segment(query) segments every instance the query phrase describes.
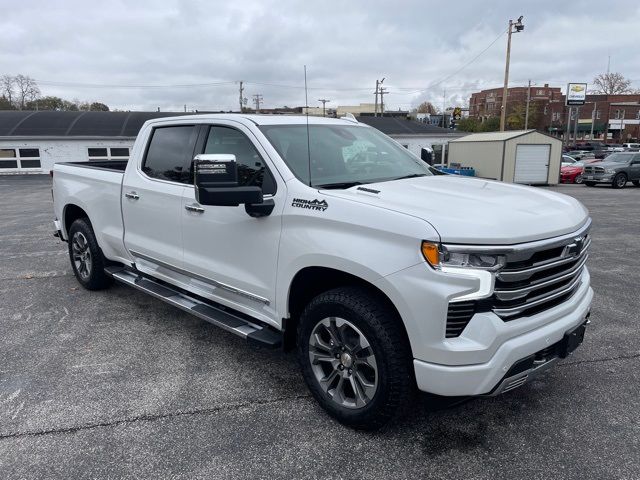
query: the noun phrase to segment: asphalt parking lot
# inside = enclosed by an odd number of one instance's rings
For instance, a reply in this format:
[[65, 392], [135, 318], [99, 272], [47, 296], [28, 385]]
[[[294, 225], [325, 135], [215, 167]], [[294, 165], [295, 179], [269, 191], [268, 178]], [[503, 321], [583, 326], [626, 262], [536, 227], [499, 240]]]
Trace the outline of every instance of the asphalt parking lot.
[[594, 220], [592, 251], [589, 266], [596, 295], [585, 343], [575, 354], [537, 381], [501, 397], [477, 399], [452, 407], [437, 409], [421, 397], [408, 416], [384, 431], [373, 434], [353, 431], [329, 419], [308, 395], [292, 354], [253, 348], [240, 339], [132, 289], [116, 285], [108, 291], [89, 292], [79, 287], [70, 270], [65, 245], [52, 236], [52, 206], [49, 176], [0, 176], [0, 479], [41, 478], [303, 478], [628, 479], [640, 479], [640, 262], [640, 189], [629, 184], [625, 190], [566, 186], [552, 188], [580, 199], [589, 209]]

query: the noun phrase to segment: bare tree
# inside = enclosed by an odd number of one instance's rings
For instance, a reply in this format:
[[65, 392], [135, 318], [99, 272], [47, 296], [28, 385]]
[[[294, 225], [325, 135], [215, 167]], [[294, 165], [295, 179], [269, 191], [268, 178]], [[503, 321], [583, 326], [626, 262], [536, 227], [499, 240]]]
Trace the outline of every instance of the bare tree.
[[14, 77], [16, 89], [16, 103], [19, 110], [23, 110], [27, 102], [34, 100], [40, 96], [40, 90], [35, 80], [28, 76], [20, 74]]
[[436, 114], [437, 112], [437, 108], [430, 102], [426, 101], [422, 103], [417, 107], [417, 113], [421, 113]]
[[0, 77], [0, 96], [2, 96], [8, 101], [9, 105], [13, 105], [14, 100], [15, 96], [15, 77], [6, 74]]
[[619, 94], [632, 93], [631, 85], [631, 81], [627, 79], [620, 73], [604, 73], [595, 77], [593, 83], [596, 88], [596, 92], [598, 93], [610, 95], [615, 94]]

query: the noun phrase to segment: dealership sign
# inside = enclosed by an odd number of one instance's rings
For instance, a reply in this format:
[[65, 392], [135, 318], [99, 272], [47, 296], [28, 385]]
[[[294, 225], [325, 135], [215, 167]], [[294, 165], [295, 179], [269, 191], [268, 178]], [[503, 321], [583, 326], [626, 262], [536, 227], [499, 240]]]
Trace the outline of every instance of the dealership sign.
[[587, 84], [585, 83], [569, 83], [567, 89], [566, 101], [566, 105], [584, 105], [586, 100]]

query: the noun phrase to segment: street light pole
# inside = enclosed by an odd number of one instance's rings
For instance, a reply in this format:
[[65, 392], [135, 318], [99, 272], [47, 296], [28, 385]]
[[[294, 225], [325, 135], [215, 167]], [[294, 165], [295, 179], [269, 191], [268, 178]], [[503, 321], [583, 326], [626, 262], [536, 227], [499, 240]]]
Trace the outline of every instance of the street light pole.
[[525, 124], [524, 129], [527, 130], [528, 128], [529, 113], [530, 101], [530, 95], [531, 81], [530, 79], [528, 83], [527, 98], [526, 105], [525, 120]]
[[503, 92], [501, 108], [500, 123], [500, 131], [505, 131], [506, 115], [506, 109], [508, 89], [509, 67], [510, 62], [511, 40], [512, 33], [521, 32], [524, 28], [522, 21], [523, 16], [520, 16], [516, 22], [509, 20], [508, 35], [505, 68], [505, 72]]

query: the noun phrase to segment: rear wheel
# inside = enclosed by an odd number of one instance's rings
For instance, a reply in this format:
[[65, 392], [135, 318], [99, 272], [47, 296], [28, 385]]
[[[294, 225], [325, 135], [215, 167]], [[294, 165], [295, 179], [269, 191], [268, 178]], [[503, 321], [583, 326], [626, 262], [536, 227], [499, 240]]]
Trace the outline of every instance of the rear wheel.
[[625, 187], [626, 184], [628, 180], [626, 174], [622, 173], [618, 173], [614, 178], [612, 184], [613, 188], [617, 188], [617, 189]]
[[106, 275], [104, 269], [107, 263], [98, 244], [90, 223], [87, 218], [81, 218], [74, 221], [69, 229], [69, 254], [72, 268], [77, 279], [82, 286], [89, 290], [98, 290], [106, 288], [112, 284], [112, 278]]
[[353, 287], [346, 287], [329, 291], [314, 298], [301, 315], [298, 333], [298, 356], [305, 381], [313, 396], [328, 413], [342, 423], [358, 429], [373, 430], [380, 428], [398, 413], [400, 407], [407, 402], [415, 384], [413, 376], [411, 351], [403, 329], [396, 314], [375, 295], [364, 289]]

